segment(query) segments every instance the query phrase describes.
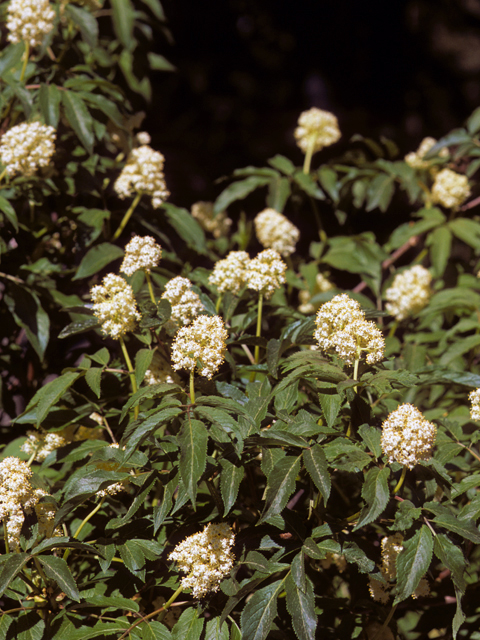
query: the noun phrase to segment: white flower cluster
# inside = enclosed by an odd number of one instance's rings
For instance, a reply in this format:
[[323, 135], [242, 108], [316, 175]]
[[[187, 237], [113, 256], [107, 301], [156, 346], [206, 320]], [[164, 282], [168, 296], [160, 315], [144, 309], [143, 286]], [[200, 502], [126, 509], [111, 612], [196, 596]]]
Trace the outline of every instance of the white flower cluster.
[[173, 369], [178, 370], [183, 369], [193, 372], [196, 366], [200, 375], [210, 379], [222, 363], [224, 358], [228, 333], [220, 316], [211, 316], [202, 315], [195, 319], [190, 326], [181, 328], [177, 333], [172, 345], [172, 355]]
[[[125, 490], [126, 485], [129, 482], [128, 479], [121, 482], [112, 483], [103, 489], [98, 490], [95, 494], [99, 497], [113, 496]], [[119, 467], [116, 461], [112, 460], [98, 461], [95, 461], [95, 468], [99, 470], [122, 472], [127, 472], [126, 467]], [[109, 445], [109, 449], [119, 449], [119, 443], [113, 443]]]
[[163, 383], [176, 384], [180, 383], [179, 378], [170, 365], [155, 351], [150, 367], [146, 372], [144, 378], [144, 382], [149, 385]]
[[247, 252], [243, 251], [231, 251], [225, 259], [220, 260], [215, 263], [213, 272], [209, 276], [209, 283], [216, 286], [220, 294], [230, 291], [236, 295], [245, 284], [247, 266], [250, 262], [250, 258]]
[[0, 160], [5, 167], [9, 176], [20, 174], [26, 177], [34, 175], [38, 168], [48, 166], [55, 150], [56, 131], [53, 127], [34, 122], [32, 123], [24, 123], [14, 126], [5, 133], [1, 139], [0, 146]]
[[159, 152], [155, 151], [149, 145], [143, 145], [131, 151], [126, 164], [113, 186], [121, 200], [139, 193], [145, 194], [151, 196], [152, 200], [152, 206], [157, 209], [167, 199], [170, 194], [166, 186], [163, 169], [165, 160], [163, 155]]
[[8, 39], [11, 43], [17, 43], [23, 41], [29, 44], [32, 48], [41, 44], [45, 36], [52, 30], [54, 25], [55, 14], [48, 0], [11, 0], [8, 7], [7, 21], [6, 25], [9, 32]]
[[[421, 142], [416, 152], [411, 152], [405, 156], [404, 161], [411, 167], [415, 169], [428, 169], [431, 165], [431, 160], [425, 160], [424, 158], [437, 142], [436, 138], [426, 137]], [[441, 157], [448, 157], [448, 149], [445, 147], [440, 150], [438, 155]]]
[[281, 256], [285, 257], [291, 255], [295, 250], [295, 246], [299, 239], [300, 235], [299, 229], [294, 225], [282, 214], [271, 208], [268, 208], [257, 214], [254, 220], [256, 234], [257, 238], [263, 247], [272, 249], [278, 252]]
[[136, 138], [140, 145], [149, 145], [151, 141], [151, 137], [149, 133], [145, 131], [141, 131], [143, 132], [138, 132]]
[[365, 354], [367, 364], [372, 364], [383, 359], [385, 346], [383, 336], [373, 322], [366, 320], [358, 302], [352, 299], [346, 294], [340, 294], [321, 306], [316, 317], [316, 324], [317, 328], [314, 334], [320, 348], [324, 352], [333, 351], [348, 364], [351, 364]]
[[214, 212], [213, 203], [209, 202], [200, 201], [192, 204], [191, 214], [200, 224], [203, 229], [211, 233], [216, 238], [227, 236], [230, 228], [232, 224], [232, 220], [227, 216], [226, 212], [221, 212], [214, 217]]
[[479, 389], [474, 390], [469, 394], [469, 398], [471, 405], [470, 412], [472, 420], [480, 420], [480, 387]]
[[203, 305], [197, 293], [191, 290], [192, 284], [188, 278], [177, 276], [166, 283], [164, 292], [160, 298], [170, 301], [172, 309], [171, 316], [168, 324], [170, 328], [176, 328], [179, 326], [185, 326], [191, 323], [193, 319], [205, 310]]
[[234, 560], [231, 550], [235, 540], [235, 536], [227, 524], [215, 524], [209, 523], [202, 531], [188, 537], [175, 547], [174, 551], [167, 558], [175, 562], [180, 570], [188, 575], [181, 580], [182, 587], [186, 589], [191, 588], [194, 598], [202, 598], [209, 592], [216, 592], [223, 578], [228, 575], [233, 566]]
[[317, 273], [313, 292], [311, 293], [307, 290], [301, 290], [299, 293], [300, 304], [297, 310], [305, 314], [311, 314], [315, 312], [320, 305], [314, 306], [310, 301], [317, 293], [321, 293], [329, 291], [335, 288], [334, 284], [329, 281], [322, 273]]
[[327, 552], [326, 557], [320, 560], [319, 562], [322, 568], [326, 570], [330, 568], [332, 564], [335, 564], [339, 572], [342, 573], [347, 569], [347, 562], [345, 556], [342, 554]]
[[59, 433], [35, 431], [27, 431], [27, 438], [20, 449], [30, 456], [35, 454], [34, 460], [41, 462], [53, 451], [68, 444], [67, 439]]
[[381, 446], [383, 453], [387, 456], [390, 463], [395, 461], [412, 469], [419, 460], [428, 460], [431, 456], [436, 437], [436, 425], [426, 420], [422, 413], [414, 406], [410, 404], [402, 404], [387, 417], [382, 426]]
[[103, 280], [102, 285], [94, 286], [91, 290], [91, 297], [93, 301], [93, 312], [102, 325], [102, 331], [114, 339], [118, 339], [129, 331], [133, 331], [140, 318], [132, 288], [123, 278], [114, 274], [108, 274]]
[[431, 192], [433, 202], [440, 204], [447, 208], [454, 209], [458, 207], [469, 197], [471, 193], [468, 182], [467, 176], [459, 174], [447, 168], [446, 168], [437, 173]]
[[385, 295], [387, 302], [385, 309], [399, 321], [404, 320], [409, 316], [417, 313], [427, 305], [432, 293], [430, 285], [432, 277], [429, 271], [420, 265], [415, 266], [396, 275], [391, 286], [386, 290]]
[[141, 237], [135, 235], [125, 247], [125, 257], [119, 270], [128, 276], [132, 276], [136, 271], [142, 269], [148, 272], [153, 268], [158, 266], [162, 255], [162, 250], [153, 237], [149, 236]]
[[340, 139], [341, 135], [338, 125], [338, 121], [335, 115], [327, 111], [313, 107], [306, 111], [302, 112], [298, 120], [298, 126], [295, 130], [294, 134], [297, 144], [305, 154], [310, 144], [313, 144], [313, 153], [319, 151], [324, 147], [332, 145]]
[[247, 264], [245, 276], [247, 288], [255, 290], [264, 296], [265, 299], [269, 299], [273, 294], [282, 284], [286, 282], [285, 274], [287, 266], [278, 253], [272, 249], [268, 249], [261, 252]]

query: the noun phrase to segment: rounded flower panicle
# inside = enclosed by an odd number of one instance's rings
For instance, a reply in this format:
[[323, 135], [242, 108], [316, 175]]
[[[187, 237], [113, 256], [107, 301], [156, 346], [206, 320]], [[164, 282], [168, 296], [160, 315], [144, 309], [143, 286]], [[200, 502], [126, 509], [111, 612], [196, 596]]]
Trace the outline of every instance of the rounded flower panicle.
[[339, 140], [341, 135], [338, 125], [338, 121], [335, 115], [327, 111], [313, 107], [306, 111], [302, 112], [298, 120], [298, 125], [294, 133], [297, 144], [304, 153], [306, 153], [309, 145], [313, 145], [313, 153], [333, 144]]
[[181, 328], [177, 333], [172, 345], [172, 355], [173, 369], [178, 370], [183, 369], [192, 372], [197, 368], [198, 373], [202, 376], [210, 379], [218, 369], [224, 360], [228, 333], [220, 316], [211, 316], [202, 315], [195, 319], [190, 326]]
[[134, 196], [136, 194], [140, 193], [148, 195], [152, 198], [152, 206], [157, 209], [167, 199], [170, 194], [166, 186], [164, 173], [163, 170], [165, 158], [160, 152], [153, 150], [149, 145], [143, 145], [131, 151], [126, 164], [122, 170], [114, 185], [114, 189], [121, 199]]
[[169, 324], [169, 328], [175, 328], [179, 326], [185, 326], [191, 323], [193, 319], [205, 310], [205, 309], [197, 293], [191, 290], [192, 284], [189, 279], [178, 276], [166, 283], [164, 292], [160, 298], [170, 301], [172, 309]]
[[49, 454], [53, 451], [68, 444], [68, 440], [60, 433], [35, 431], [34, 431], [27, 431], [27, 438], [21, 447], [21, 450], [30, 456], [34, 455], [34, 460], [40, 462], [46, 459]]
[[333, 334], [330, 339], [332, 347], [336, 354], [348, 364], [352, 364], [364, 354], [367, 364], [373, 364], [380, 361], [384, 358], [385, 344], [383, 335], [373, 322], [366, 320], [355, 320], [347, 325], [344, 329]]
[[381, 447], [389, 462], [397, 462], [411, 469], [421, 460], [428, 460], [431, 456], [436, 437], [436, 425], [426, 420], [422, 413], [414, 406], [410, 404], [402, 404], [387, 417], [382, 426]]
[[358, 302], [350, 297], [346, 294], [339, 294], [321, 306], [316, 317], [316, 324], [317, 328], [313, 336], [317, 341], [321, 350], [327, 351], [333, 348], [332, 336], [339, 331], [343, 330], [347, 325], [354, 321], [361, 321], [365, 320], [365, 316]]
[[299, 239], [300, 235], [299, 229], [294, 225], [282, 214], [271, 208], [266, 208], [255, 217], [254, 221], [257, 238], [263, 247], [275, 250], [283, 257], [291, 255], [295, 250], [295, 246]]
[[469, 399], [471, 403], [470, 413], [472, 420], [480, 420], [480, 388], [472, 391], [469, 395]]
[[446, 208], [455, 209], [459, 207], [471, 194], [467, 176], [459, 174], [447, 168], [440, 171], [436, 176], [431, 192], [433, 202], [440, 204]]
[[234, 558], [231, 550], [234, 544], [235, 536], [227, 524], [215, 524], [209, 523], [202, 531], [188, 537], [182, 542], [177, 545], [168, 558], [176, 563], [179, 570], [187, 574], [181, 581], [182, 588], [192, 589], [192, 595], [196, 598], [203, 598], [207, 593], [218, 591], [220, 583], [230, 572], [233, 566]]
[[55, 13], [48, 0], [11, 0], [8, 7], [7, 21], [6, 25], [9, 32], [7, 37], [10, 42], [15, 44], [23, 41], [33, 48], [42, 44], [44, 37], [53, 29], [55, 17]]
[[255, 290], [264, 296], [268, 300], [279, 287], [286, 282], [285, 274], [287, 266], [278, 253], [272, 249], [267, 249], [260, 253], [247, 264], [245, 276], [247, 288]]
[[231, 251], [225, 259], [220, 260], [215, 263], [213, 271], [209, 277], [209, 283], [216, 286], [219, 293], [222, 294], [229, 291], [236, 295], [245, 284], [246, 276], [246, 270], [250, 260], [248, 253], [244, 251]]
[[102, 285], [94, 286], [91, 290], [91, 297], [94, 303], [92, 308], [94, 314], [102, 325], [101, 328], [104, 334], [109, 336], [114, 339], [120, 339], [126, 332], [133, 331], [141, 316], [137, 309], [136, 303], [132, 287], [121, 277], [114, 274], [108, 274], [103, 280]]
[[420, 265], [417, 265], [396, 275], [391, 286], [386, 290], [385, 295], [388, 302], [385, 307], [388, 312], [395, 317], [396, 321], [401, 321], [412, 315], [416, 314], [427, 305], [432, 294], [432, 290], [430, 285], [432, 277], [429, 271]]
[[310, 302], [313, 296], [319, 293], [323, 293], [331, 290], [335, 288], [335, 285], [328, 280], [322, 273], [317, 273], [313, 292], [311, 293], [307, 290], [303, 290], [299, 292], [299, 296], [300, 304], [297, 310], [305, 314], [312, 314], [318, 309], [320, 305], [315, 305]]
[[214, 207], [212, 202], [199, 201], [193, 204], [191, 210], [191, 215], [197, 220], [204, 230], [212, 233], [215, 238], [224, 237], [228, 235], [230, 228], [232, 224], [232, 220], [227, 216], [226, 212], [221, 212], [214, 216]]
[[170, 364], [164, 361], [164, 359], [155, 351], [150, 367], [146, 372], [144, 378], [144, 382], [149, 385], [162, 383], [179, 384], [180, 381], [178, 375], [173, 370]]
[[149, 133], [145, 131], [141, 131], [143, 132], [138, 132], [136, 136], [137, 140], [140, 145], [149, 145], [151, 141], [151, 137]]
[[128, 276], [132, 276], [136, 271], [142, 269], [147, 272], [150, 272], [152, 268], [157, 267], [160, 261], [162, 254], [161, 248], [156, 242], [154, 238], [149, 236], [141, 237], [135, 235], [125, 247], [125, 257], [119, 270]]
[[32, 123], [24, 123], [11, 127], [2, 137], [0, 141], [0, 159], [10, 177], [19, 174], [28, 177], [34, 175], [40, 167], [44, 167], [49, 164], [55, 151], [55, 145], [56, 131], [53, 127], [34, 122]]
[[[431, 165], [431, 160], [425, 160], [424, 158], [433, 147], [437, 144], [437, 140], [432, 137], [426, 137], [421, 142], [416, 152], [412, 152], [406, 155], [404, 159], [407, 164], [414, 169], [428, 169]], [[445, 147], [439, 151], [438, 155], [441, 157], [448, 157], [448, 149]]]

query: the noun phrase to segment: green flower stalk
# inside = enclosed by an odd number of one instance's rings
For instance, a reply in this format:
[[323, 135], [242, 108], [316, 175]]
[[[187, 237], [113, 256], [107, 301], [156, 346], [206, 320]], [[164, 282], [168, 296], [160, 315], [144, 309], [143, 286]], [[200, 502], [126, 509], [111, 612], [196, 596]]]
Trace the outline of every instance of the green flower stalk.
[[332, 145], [340, 139], [341, 135], [338, 125], [338, 121], [335, 115], [327, 111], [313, 107], [307, 111], [302, 112], [298, 120], [298, 125], [294, 133], [298, 145], [305, 154], [303, 172], [307, 175], [310, 171], [311, 161], [313, 154], [328, 146]]

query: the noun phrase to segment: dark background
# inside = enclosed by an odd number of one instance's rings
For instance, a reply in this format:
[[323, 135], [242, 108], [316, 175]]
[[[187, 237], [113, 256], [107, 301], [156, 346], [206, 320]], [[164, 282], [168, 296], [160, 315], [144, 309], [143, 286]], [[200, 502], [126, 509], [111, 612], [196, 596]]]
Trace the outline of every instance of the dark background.
[[300, 166], [303, 158], [294, 141], [293, 133], [299, 113], [313, 105], [336, 113], [343, 135], [341, 142], [322, 153], [323, 160], [341, 153], [354, 133], [378, 138], [383, 135], [397, 142], [402, 154], [415, 149], [425, 135], [440, 137], [461, 123], [480, 103], [480, 0], [186, 0], [164, 0], [164, 7], [174, 42], [169, 44], [159, 34], [154, 47], [178, 68], [174, 73], [155, 72], [152, 79], [154, 94], [143, 126], [152, 133], [152, 145], [166, 155], [166, 176], [174, 204], [189, 207], [195, 200], [216, 198], [222, 187], [215, 180], [249, 164], [261, 166], [276, 153], [285, 154]]

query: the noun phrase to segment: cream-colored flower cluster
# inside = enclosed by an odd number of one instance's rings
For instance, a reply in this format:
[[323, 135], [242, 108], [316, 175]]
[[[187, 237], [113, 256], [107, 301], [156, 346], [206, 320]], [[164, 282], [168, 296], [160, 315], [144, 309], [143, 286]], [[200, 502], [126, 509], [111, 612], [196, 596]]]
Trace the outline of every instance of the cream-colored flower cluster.
[[209, 275], [209, 283], [216, 286], [220, 295], [228, 291], [236, 295], [245, 284], [246, 278], [246, 268], [250, 261], [248, 253], [244, 251], [231, 251], [225, 259], [220, 260], [215, 263], [213, 272]]
[[397, 462], [411, 469], [421, 460], [428, 460], [432, 455], [432, 450], [435, 443], [437, 429], [434, 424], [426, 420], [422, 413], [414, 406], [410, 404], [402, 404], [387, 417], [382, 426], [381, 447], [389, 462]]
[[39, 168], [48, 165], [55, 151], [56, 130], [50, 126], [43, 125], [38, 122], [24, 123], [12, 127], [2, 136], [0, 144], [0, 159], [10, 177], [19, 174], [27, 177], [34, 175]]
[[114, 274], [108, 274], [103, 280], [102, 285], [94, 286], [91, 290], [91, 297], [94, 303], [92, 307], [94, 314], [102, 325], [102, 331], [114, 339], [119, 339], [126, 333], [134, 330], [136, 324], [140, 319], [140, 315], [137, 309], [136, 303], [132, 287], [121, 277]]
[[202, 531], [188, 537], [182, 542], [178, 544], [168, 558], [176, 563], [180, 571], [187, 574], [181, 581], [182, 588], [192, 589], [192, 593], [195, 598], [202, 598], [209, 592], [216, 592], [223, 578], [228, 575], [233, 566], [234, 557], [231, 551], [235, 540], [235, 535], [227, 524], [215, 524], [209, 523]]
[[11, 43], [18, 43], [22, 41], [28, 43], [31, 48], [41, 45], [44, 38], [53, 28], [54, 25], [55, 13], [48, 0], [11, 0], [8, 7], [7, 21], [6, 25], [9, 32], [8, 39]]
[[[102, 435], [102, 430], [79, 426], [71, 425], [57, 432], [46, 432], [42, 430], [34, 431], [27, 431], [27, 437], [25, 441], [21, 446], [21, 450], [30, 456], [34, 455], [34, 460], [38, 462], [43, 462], [51, 452], [72, 442], [90, 439], [100, 439]], [[100, 424], [103, 424], [103, 420], [100, 415]], [[91, 417], [96, 414], [91, 414], [90, 419]]]
[[294, 133], [298, 145], [305, 154], [311, 144], [313, 147], [313, 153], [319, 151], [324, 147], [332, 145], [340, 139], [341, 135], [338, 125], [338, 121], [335, 115], [327, 111], [313, 107], [306, 111], [302, 112], [298, 120], [298, 125]]
[[171, 316], [167, 328], [171, 329], [175, 329], [179, 326], [185, 326], [191, 323], [193, 319], [205, 310], [203, 305], [197, 293], [191, 290], [192, 284], [188, 278], [177, 276], [166, 283], [164, 291], [161, 298], [169, 301], [172, 307]]
[[52, 504], [39, 505], [39, 501], [47, 494], [41, 489], [34, 489], [30, 481], [32, 472], [25, 462], [16, 457], [11, 456], [0, 461], [0, 521], [5, 521], [8, 540], [11, 550], [18, 549], [20, 534], [25, 518], [25, 514], [29, 515], [35, 511], [40, 527], [38, 532], [52, 534], [54, 513]]
[[417, 313], [427, 305], [432, 294], [432, 290], [430, 285], [432, 277], [429, 271], [420, 265], [415, 266], [396, 275], [391, 286], [386, 290], [385, 295], [387, 302], [385, 309], [399, 321], [404, 320], [409, 316]]
[[[415, 169], [427, 169], [431, 167], [431, 160], [425, 160], [424, 158], [437, 142], [436, 138], [426, 137], [421, 142], [416, 152], [411, 152], [405, 156], [404, 161], [411, 167]], [[448, 157], [448, 149], [445, 147], [440, 150], [438, 155], [441, 157]]]
[[480, 387], [479, 389], [474, 390], [469, 394], [469, 398], [471, 405], [470, 412], [472, 420], [480, 420]]
[[312, 314], [318, 309], [320, 305], [313, 305], [310, 301], [316, 294], [329, 291], [335, 288], [334, 284], [329, 281], [322, 273], [317, 273], [313, 292], [311, 293], [307, 290], [301, 290], [299, 293], [300, 304], [297, 310], [305, 314]]
[[[369, 579], [370, 584], [369, 587], [370, 593], [373, 599], [384, 604], [388, 602], [397, 577], [396, 564], [397, 557], [403, 549], [403, 535], [397, 532], [393, 535], [384, 537], [381, 542], [382, 556], [382, 563], [380, 570], [385, 582], [376, 579], [370, 576]], [[413, 599], [429, 595], [430, 591], [427, 579], [422, 577], [417, 587], [412, 595]]]
[[144, 382], [149, 385], [162, 383], [177, 384], [180, 382], [179, 378], [172, 368], [170, 364], [163, 359], [158, 352], [155, 352], [150, 367], [146, 372], [144, 378]]
[[346, 555], [335, 553], [327, 552], [326, 557], [319, 561], [322, 568], [326, 570], [330, 568], [332, 564], [335, 564], [339, 572], [342, 573], [346, 570], [347, 566], [347, 562], [345, 556]]
[[346, 294], [340, 294], [321, 306], [316, 317], [316, 329], [314, 336], [321, 350], [325, 352], [333, 351], [349, 365], [364, 356], [368, 364], [372, 364], [383, 359], [385, 346], [383, 336], [373, 322], [366, 320], [358, 302], [352, 299]]
[[212, 202], [199, 201], [193, 204], [191, 210], [191, 214], [200, 224], [204, 230], [212, 233], [215, 238], [224, 237], [228, 235], [230, 228], [232, 224], [232, 220], [227, 216], [226, 212], [221, 212], [214, 217], [214, 208]]
[[210, 379], [223, 362], [228, 335], [221, 316], [209, 316], [203, 315], [196, 318], [190, 326], [181, 328], [177, 333], [172, 345], [172, 356], [173, 368], [177, 370], [184, 369], [193, 372], [197, 366], [198, 373], [202, 376]]
[[467, 176], [459, 174], [447, 168], [446, 168], [437, 173], [431, 192], [433, 202], [440, 204], [447, 208], [454, 209], [459, 207], [471, 194]]
[[149, 145], [143, 145], [131, 151], [126, 164], [122, 170], [114, 185], [115, 190], [121, 199], [133, 196], [138, 193], [149, 195], [152, 199], [152, 206], [157, 209], [167, 199], [170, 194], [165, 183], [165, 178], [163, 170], [165, 158], [160, 152], [154, 151]]
[[143, 131], [137, 133], [136, 138], [140, 145], [149, 145], [151, 141], [151, 137], [149, 133], [145, 131]]
[[264, 299], [269, 299], [278, 288], [286, 282], [285, 274], [287, 266], [278, 253], [272, 249], [268, 249], [261, 252], [246, 265], [245, 279], [247, 288], [252, 289], [263, 295]]
[[282, 214], [271, 208], [266, 208], [255, 217], [254, 222], [257, 239], [264, 248], [276, 250], [283, 257], [291, 255], [295, 250], [296, 243], [298, 242], [300, 235], [299, 229], [294, 225]]
[[149, 236], [142, 237], [138, 236], [134, 236], [125, 247], [125, 257], [119, 270], [128, 276], [132, 276], [136, 271], [142, 269], [148, 272], [153, 268], [158, 266], [162, 255], [162, 250], [153, 237]]

